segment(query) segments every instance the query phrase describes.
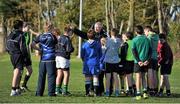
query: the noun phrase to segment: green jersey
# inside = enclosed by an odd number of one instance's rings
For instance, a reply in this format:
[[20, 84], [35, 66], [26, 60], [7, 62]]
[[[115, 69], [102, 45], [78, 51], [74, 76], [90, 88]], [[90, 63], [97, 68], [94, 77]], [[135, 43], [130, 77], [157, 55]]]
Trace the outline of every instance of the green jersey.
[[29, 48], [30, 41], [30, 37], [29, 32], [25, 32], [24, 35], [26, 43], [27, 48]]
[[134, 57], [132, 51], [132, 45], [133, 41], [131, 40], [129, 40], [127, 41], [128, 47], [126, 59], [128, 61], [134, 61]]
[[149, 39], [151, 44], [152, 52], [151, 58], [157, 60], [158, 60], [158, 55], [157, 50], [159, 38], [159, 35], [152, 32], [151, 31], [148, 35], [148, 39]]
[[26, 43], [26, 47], [29, 54], [30, 56], [30, 47], [29, 49], [30, 41], [30, 36], [29, 32], [24, 32], [24, 35]]
[[148, 60], [149, 60], [150, 54], [149, 54], [151, 46], [150, 47], [150, 42], [148, 38], [144, 35], [140, 35], [136, 36], [133, 40], [132, 46], [133, 54], [135, 59], [135, 63], [139, 63], [137, 62], [140, 61], [144, 62]]

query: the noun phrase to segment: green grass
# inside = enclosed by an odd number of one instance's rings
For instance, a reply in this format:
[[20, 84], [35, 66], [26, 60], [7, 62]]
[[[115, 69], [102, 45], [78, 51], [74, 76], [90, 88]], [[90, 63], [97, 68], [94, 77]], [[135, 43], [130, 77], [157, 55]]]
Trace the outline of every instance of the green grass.
[[33, 73], [28, 83], [28, 85], [31, 90], [31, 92], [26, 92], [21, 95], [23, 96], [12, 97], [8, 96], [10, 95], [11, 87], [11, 83], [13, 71], [12, 66], [10, 62], [8, 54], [0, 54], [0, 103], [38, 103], [42, 102], [47, 103], [70, 103], [68, 102], [75, 103], [156, 103], [154, 102], [163, 103], [179, 103], [180, 101], [180, 82], [179, 84], [180, 76], [180, 69], [179, 71], [180, 64], [180, 60], [176, 60], [174, 64], [172, 73], [170, 77], [171, 87], [171, 91], [172, 89], [173, 96], [170, 98], [162, 97], [164, 98], [150, 97], [151, 98], [145, 100], [143, 99], [139, 101], [134, 100], [132, 97], [112, 97], [108, 98], [104, 97], [84, 97], [84, 77], [82, 73], [82, 65], [81, 60], [76, 58], [77, 57], [73, 57], [71, 61], [71, 75], [70, 80], [69, 89], [72, 94], [72, 96], [65, 97], [61, 96], [53, 97], [48, 97], [47, 94], [47, 89], [45, 89], [44, 96], [42, 97], [38, 97], [34, 96], [35, 94], [37, 84], [38, 74], [38, 63], [39, 59], [40, 58], [32, 56], [33, 62]]

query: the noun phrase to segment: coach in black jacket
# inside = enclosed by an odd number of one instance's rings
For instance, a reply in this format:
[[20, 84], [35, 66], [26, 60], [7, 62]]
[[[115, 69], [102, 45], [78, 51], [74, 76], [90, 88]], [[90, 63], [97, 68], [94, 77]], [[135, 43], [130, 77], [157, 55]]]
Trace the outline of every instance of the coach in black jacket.
[[[95, 32], [95, 38], [100, 41], [101, 38], [103, 37], [107, 37], [106, 32], [103, 30], [102, 25], [100, 22], [96, 22], [94, 26], [91, 27], [94, 28]], [[78, 30], [80, 29], [74, 28], [73, 31], [74, 33], [84, 39], [88, 39], [87, 34], [88, 33]]]

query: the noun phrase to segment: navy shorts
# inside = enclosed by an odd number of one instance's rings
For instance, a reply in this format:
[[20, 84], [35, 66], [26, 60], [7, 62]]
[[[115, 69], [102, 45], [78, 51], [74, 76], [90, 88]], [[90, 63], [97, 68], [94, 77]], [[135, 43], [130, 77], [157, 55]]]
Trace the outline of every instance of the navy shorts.
[[160, 67], [160, 71], [161, 75], [170, 75], [171, 73], [172, 68], [172, 64], [162, 64]]
[[119, 68], [119, 63], [105, 63], [105, 73], [109, 73], [116, 72], [118, 73], [120, 69]]
[[152, 59], [151, 58], [150, 64], [150, 68], [151, 68], [156, 71], [158, 71], [158, 60]]
[[125, 66], [124, 70], [125, 68], [125, 73], [128, 74], [129, 74], [133, 73], [134, 69], [134, 61], [127, 61], [125, 62]]
[[118, 66], [118, 71], [116, 72], [120, 75], [124, 75], [125, 73], [125, 63], [124, 62], [120, 62]]
[[70, 70], [69, 66], [68, 68], [59, 68], [56, 70], [68, 71]]
[[24, 60], [23, 56], [20, 54], [13, 54], [10, 56], [11, 62], [12, 64], [14, 69], [19, 68], [17, 69], [23, 70], [23, 69], [24, 62], [23, 64]]
[[138, 63], [134, 63], [134, 72], [137, 73], [143, 72], [144, 73], [148, 71], [149, 67], [149, 65], [140, 67]]
[[91, 75], [89, 76], [94, 75], [99, 75], [100, 73], [100, 66], [98, 65], [84, 65], [83, 68], [83, 74], [87, 75]]
[[24, 66], [31, 66], [32, 64], [32, 62], [30, 56], [24, 59]]

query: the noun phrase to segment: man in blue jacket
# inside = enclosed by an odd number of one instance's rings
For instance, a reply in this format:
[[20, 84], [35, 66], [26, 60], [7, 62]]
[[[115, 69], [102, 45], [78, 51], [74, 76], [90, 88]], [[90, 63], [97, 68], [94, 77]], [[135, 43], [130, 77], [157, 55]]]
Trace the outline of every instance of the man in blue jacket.
[[[39, 66], [39, 73], [38, 84], [36, 94], [36, 96], [43, 96], [44, 88], [45, 90], [46, 73], [47, 71], [48, 77], [48, 95], [51, 96], [55, 96], [56, 77], [56, 73], [55, 60], [55, 46], [57, 42], [57, 40], [55, 36], [51, 33], [52, 28], [52, 24], [50, 23], [46, 23], [44, 26], [44, 30], [45, 32], [37, 37], [33, 40], [32, 47], [37, 50], [40, 51], [41, 55], [41, 58]], [[39, 47], [38, 47], [35, 45], [39, 43]]]

